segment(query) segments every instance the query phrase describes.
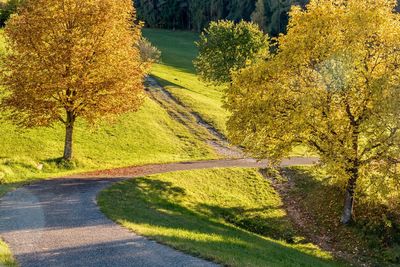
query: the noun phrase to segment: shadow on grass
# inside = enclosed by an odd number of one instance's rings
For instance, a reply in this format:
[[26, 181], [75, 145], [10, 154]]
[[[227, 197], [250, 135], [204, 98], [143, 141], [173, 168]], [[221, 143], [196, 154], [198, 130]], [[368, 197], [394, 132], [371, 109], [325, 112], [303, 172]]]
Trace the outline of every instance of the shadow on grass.
[[[284, 242], [272, 240], [275, 236], [268, 234], [276, 230], [265, 230], [267, 239], [228, 223], [224, 215], [229, 214], [234, 216], [244, 211], [239, 208], [222, 208], [215, 206], [200, 204], [200, 211], [185, 206], [185, 190], [167, 182], [154, 179], [139, 178], [134, 180], [119, 183], [104, 191], [100, 194], [98, 202], [104, 212], [112, 219], [125, 225], [142, 234], [158, 241], [195, 255], [200, 255], [205, 258], [230, 265], [244, 266], [335, 266], [334, 262], [313, 246], [300, 244], [290, 245]], [[277, 225], [282, 218], [262, 218], [266, 220], [264, 225], [272, 224]], [[201, 209], [207, 209], [209, 214], [204, 214]], [[265, 210], [271, 207], [264, 207], [260, 210]]]
[[316, 234], [329, 238], [331, 244], [335, 246], [337, 250], [351, 252], [357, 251], [357, 260], [366, 262], [370, 264], [382, 265], [384, 261], [400, 264], [400, 239], [400, 216], [398, 210], [392, 210], [387, 206], [369, 197], [363, 196], [361, 192], [358, 192], [355, 207], [355, 220], [350, 226], [345, 226], [340, 223], [340, 219], [343, 207], [344, 193], [344, 189], [337, 185], [330, 183], [330, 178], [323, 174], [312, 168], [298, 167], [284, 168], [284, 175], [288, 177], [292, 181], [294, 186], [290, 192], [290, 197], [296, 199], [297, 204], [303, 212], [307, 212], [308, 217], [311, 218], [308, 228], [313, 230], [312, 235]]
[[196, 208], [203, 213], [215, 218], [219, 218], [238, 227], [257, 234], [274, 239], [283, 240], [288, 243], [294, 243], [295, 238], [295, 234], [288, 222], [288, 218], [276, 216], [277, 217], [263, 216], [263, 212], [267, 212], [273, 210], [280, 210], [284, 207], [266, 206], [259, 208], [248, 209], [240, 206], [238, 207], [222, 207], [213, 205], [199, 204]]
[[[185, 87], [175, 83], [168, 80], [166, 80], [156, 75], [152, 74], [151, 76], [158, 81], [161, 86], [164, 87], [164, 88], [169, 86], [178, 88], [183, 90], [188, 91], [195, 94], [199, 94], [200, 93], [196, 91], [187, 87]], [[207, 86], [206, 84], [205, 86]]]
[[180, 89], [189, 90], [189, 89], [178, 84], [170, 81], [171, 80], [166, 80], [156, 75], [152, 74], [151, 77], [152, 77], [163, 87], [165, 87], [170, 86], [175, 87]]
[[42, 162], [46, 164], [48, 169], [63, 170], [73, 170], [77, 168], [81, 165], [79, 161], [75, 159], [73, 160], [68, 161], [63, 159], [62, 157], [57, 157], [59, 158], [52, 158], [44, 160], [44, 161]]

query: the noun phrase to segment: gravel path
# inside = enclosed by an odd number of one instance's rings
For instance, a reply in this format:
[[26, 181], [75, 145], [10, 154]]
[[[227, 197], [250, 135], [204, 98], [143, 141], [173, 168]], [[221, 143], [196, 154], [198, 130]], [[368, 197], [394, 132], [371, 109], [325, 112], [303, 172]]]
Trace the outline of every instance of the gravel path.
[[[112, 222], [102, 214], [96, 204], [96, 196], [101, 190], [115, 182], [128, 178], [158, 173], [162, 173], [181, 170], [187, 170], [220, 167], [263, 167], [267, 163], [246, 159], [240, 160], [221, 160], [153, 165], [125, 168], [107, 171], [88, 173], [79, 177], [73, 177], [43, 181], [21, 188], [8, 194], [0, 200], [0, 235], [9, 246], [21, 267], [94, 266], [98, 267], [109, 266], [217, 266], [214, 264], [185, 254], [137, 235]], [[307, 159], [295, 158], [283, 162], [284, 166], [315, 163], [316, 159]]]

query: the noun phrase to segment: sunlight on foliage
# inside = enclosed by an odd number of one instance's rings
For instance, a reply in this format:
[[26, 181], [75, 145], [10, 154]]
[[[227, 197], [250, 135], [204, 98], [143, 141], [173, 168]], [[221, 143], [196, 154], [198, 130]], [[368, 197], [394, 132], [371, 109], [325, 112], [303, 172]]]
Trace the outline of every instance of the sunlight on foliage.
[[375, 192], [374, 196], [384, 196], [386, 187], [392, 190], [394, 183], [399, 183], [398, 166], [400, 155], [400, 88], [398, 84], [400, 75], [400, 14], [394, 12], [396, 2], [384, 0], [371, 1], [367, 0], [313, 0], [305, 10], [298, 7], [292, 9], [287, 34], [278, 38], [278, 50], [271, 60], [257, 63], [236, 73], [232, 85], [227, 92], [226, 106], [233, 114], [228, 122], [228, 131], [232, 140], [237, 144], [242, 145], [257, 158], [269, 158], [275, 161], [288, 156], [293, 147], [302, 144], [314, 150], [337, 183], [347, 188], [346, 201], [342, 219], [343, 223], [350, 223], [352, 216], [355, 189], [367, 193], [366, 188], [377, 183], [381, 193]]

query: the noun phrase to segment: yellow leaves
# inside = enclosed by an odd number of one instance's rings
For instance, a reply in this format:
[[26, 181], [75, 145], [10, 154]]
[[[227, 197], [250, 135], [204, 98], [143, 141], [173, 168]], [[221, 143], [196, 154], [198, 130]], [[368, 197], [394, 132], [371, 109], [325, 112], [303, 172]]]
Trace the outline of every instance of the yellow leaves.
[[5, 33], [10, 45], [10, 52], [4, 64], [2, 83], [12, 94], [2, 102], [15, 112], [15, 120], [19, 119], [21, 112], [34, 127], [37, 117], [48, 124], [52, 123], [60, 116], [59, 112], [64, 109], [72, 111], [77, 115], [92, 121], [97, 118], [137, 110], [143, 99], [143, 81], [146, 70], [141, 61], [137, 43], [141, 37], [141, 26], [132, 23], [135, 12], [131, 1], [93, 0], [82, 1], [74, 0], [62, 1], [40, 0], [27, 0], [17, 16], [13, 17], [7, 25]]
[[[278, 38], [279, 50], [266, 62], [258, 62], [251, 66], [235, 73], [231, 87], [227, 92], [227, 107], [233, 114], [228, 123], [228, 129], [234, 143], [244, 145], [257, 157], [271, 157], [276, 158], [287, 156], [292, 146], [300, 142], [311, 147], [320, 155], [323, 162], [328, 165], [332, 174], [342, 178], [347, 178], [346, 171], [358, 160], [362, 169], [372, 162], [387, 161], [389, 167], [388, 158], [400, 158], [400, 135], [395, 129], [400, 128], [400, 102], [399, 85], [400, 33], [399, 14], [393, 12], [394, 1], [344, 0], [340, 1], [324, 0], [314, 0], [309, 3], [307, 10], [294, 7], [291, 12], [288, 33]], [[366, 145], [383, 148], [369, 150]]]

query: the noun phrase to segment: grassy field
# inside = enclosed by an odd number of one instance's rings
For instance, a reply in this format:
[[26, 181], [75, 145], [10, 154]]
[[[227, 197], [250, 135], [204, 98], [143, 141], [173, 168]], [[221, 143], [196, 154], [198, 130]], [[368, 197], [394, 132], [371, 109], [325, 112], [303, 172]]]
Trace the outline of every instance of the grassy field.
[[[197, 75], [193, 65], [193, 61], [198, 52], [195, 43], [198, 38], [198, 34], [190, 32], [180, 31], [173, 31], [158, 29], [144, 29], [142, 34], [147, 38], [162, 52], [162, 62], [153, 66], [151, 74], [170, 92], [178, 99], [196, 113], [200, 114], [203, 119], [215, 127], [221, 133], [226, 134], [226, 121], [229, 114], [223, 107], [224, 88], [208, 85], [201, 81]], [[305, 147], [299, 146], [292, 151], [291, 156], [315, 156], [308, 151]]]
[[[144, 105], [139, 112], [125, 114], [114, 123], [108, 123], [104, 122], [95, 128], [89, 127], [84, 121], [78, 121], [75, 133], [75, 161], [68, 166], [60, 166], [56, 163], [58, 158], [62, 155], [64, 136], [64, 129], [58, 124], [53, 127], [26, 130], [18, 128], [4, 118], [4, 114], [0, 114], [0, 195], [21, 182], [31, 179], [63, 175], [70, 173], [96, 169], [102, 169], [132, 165], [138, 165], [150, 163], [161, 163], [215, 158], [216, 156], [210, 148], [197, 138], [192, 135], [186, 128], [174, 120], [154, 101], [147, 99]], [[0, 34], [0, 50], [4, 50], [4, 41]], [[43, 165], [43, 169], [37, 167]]]
[[151, 29], [144, 29], [143, 34], [147, 38], [162, 51], [162, 63], [154, 65], [152, 71], [152, 75], [176, 97], [194, 111], [200, 114], [206, 121], [212, 125], [222, 133], [226, 133], [225, 123], [229, 113], [222, 107], [223, 89], [222, 87], [209, 86], [199, 80], [192, 63], [197, 54], [197, 49], [195, 45], [198, 35], [190, 32], [174, 31]]
[[[13, 182], [30, 177], [39, 177], [49, 175], [60, 175], [60, 172], [81, 171], [91, 169], [100, 169], [130, 165], [135, 165], [158, 162], [158, 163], [209, 158], [213, 157], [212, 151], [200, 141], [196, 139], [181, 125], [171, 119], [165, 111], [152, 101], [148, 99], [142, 109], [137, 113], [132, 113], [124, 115], [116, 122], [112, 124], [104, 123], [99, 125], [97, 129], [92, 129], [81, 121], [77, 125], [75, 135], [75, 160], [72, 168], [57, 168], [55, 163], [58, 156], [62, 156], [64, 130], [60, 125], [53, 128], [42, 128], [22, 131], [7, 121], [0, 122], [0, 175], [3, 182]], [[36, 167], [40, 163], [44, 164], [43, 170], [39, 171]]]
[[115, 221], [138, 233], [186, 252], [230, 266], [333, 266], [337, 265], [329, 254], [310, 244], [296, 234], [290, 223], [282, 206], [281, 199], [271, 186], [255, 169], [219, 169], [188, 171], [157, 175], [135, 179], [117, 184], [99, 194], [98, 202], [103, 212]]

